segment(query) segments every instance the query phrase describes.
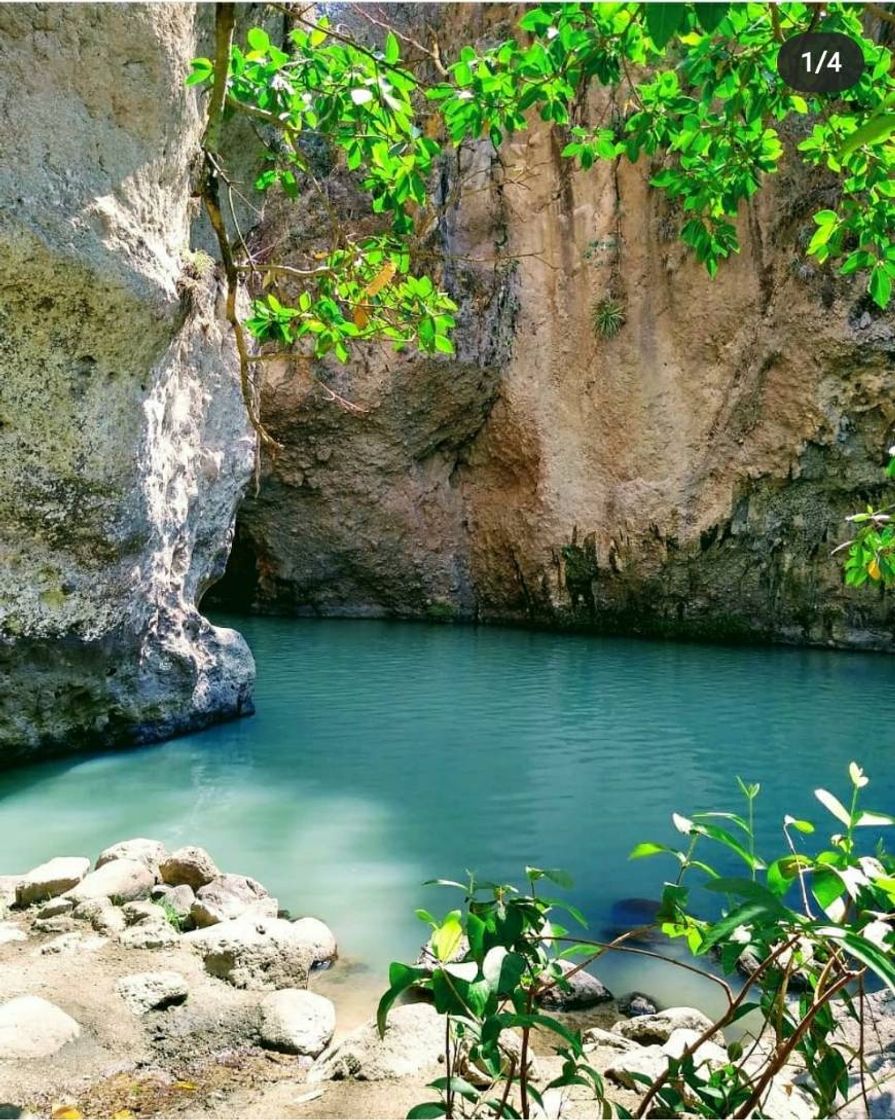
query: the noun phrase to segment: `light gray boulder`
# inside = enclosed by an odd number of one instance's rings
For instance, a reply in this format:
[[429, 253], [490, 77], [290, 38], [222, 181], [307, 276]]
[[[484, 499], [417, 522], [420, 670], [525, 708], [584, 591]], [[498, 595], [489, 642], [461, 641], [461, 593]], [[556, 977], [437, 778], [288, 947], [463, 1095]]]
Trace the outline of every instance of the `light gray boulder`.
[[133, 860], [121, 858], [108, 863], [86, 875], [76, 886], [67, 892], [66, 896], [78, 903], [91, 899], [105, 898], [117, 902], [126, 902], [147, 897], [155, 881], [154, 875], [143, 863]]
[[117, 941], [124, 947], [130, 949], [160, 949], [172, 947], [179, 942], [180, 936], [165, 917], [158, 918], [148, 918], [128, 927], [118, 935]]
[[37, 918], [32, 925], [33, 931], [39, 933], [54, 933], [59, 934], [71, 932], [75, 929], [75, 922], [73, 918], [66, 914], [44, 919]]
[[151, 871], [156, 880], [159, 878], [159, 865], [167, 859], [169, 855], [168, 849], [159, 841], [143, 838], [134, 838], [129, 840], [119, 842], [105, 849], [98, 857], [95, 865], [97, 870], [106, 864], [119, 859], [127, 859], [142, 863]]
[[39, 951], [41, 955], [67, 954], [98, 951], [108, 945], [109, 939], [102, 936], [86, 934], [80, 931], [76, 931], [62, 934], [41, 946]]
[[159, 866], [159, 873], [163, 882], [172, 886], [186, 885], [197, 891], [202, 887], [220, 877], [220, 872], [208, 852], [198, 846], [184, 846], [171, 853]]
[[335, 1028], [336, 1020], [335, 1009], [331, 1001], [316, 993], [299, 989], [282, 989], [265, 996], [260, 1005], [260, 1036], [264, 1046], [280, 1052], [317, 1057], [331, 1041]]
[[293, 936], [302, 942], [307, 948], [311, 955], [313, 966], [329, 965], [336, 959], [338, 951], [335, 936], [330, 928], [322, 921], [313, 917], [305, 917], [292, 922]]
[[40, 997], [27, 995], [14, 998], [0, 1006], [0, 1061], [28, 1060], [49, 1057], [80, 1036], [81, 1027], [74, 1019], [54, 1004]]
[[129, 975], [119, 979], [116, 986], [119, 993], [130, 1010], [136, 1015], [143, 1015], [151, 1011], [162, 1010], [182, 1003], [187, 999], [188, 989], [184, 977], [179, 973], [172, 971], [157, 971]]
[[56, 857], [32, 869], [17, 884], [15, 894], [16, 904], [22, 908], [37, 902], [45, 901], [63, 894], [82, 882], [89, 871], [90, 861], [84, 857]]
[[120, 908], [116, 907], [108, 898], [89, 899], [77, 904], [72, 912], [72, 916], [76, 919], [88, 921], [96, 932], [108, 936], [115, 936], [124, 929], [126, 924], [124, 916]]
[[236, 987], [255, 990], [305, 987], [313, 961], [313, 953], [301, 931], [292, 923], [283, 919], [247, 916], [218, 923], [183, 935], [182, 942], [194, 949], [202, 956], [206, 969], [210, 974], [226, 980]]
[[[712, 1020], [695, 1008], [685, 1007], [672, 1007], [652, 1015], [641, 1016], [614, 1024], [613, 1031], [645, 1046], [656, 1045], [661, 1046], [668, 1042], [673, 1032], [679, 1029], [695, 1030], [701, 1034], [712, 1026]], [[723, 1035], [717, 1032], [710, 1040], [720, 1045], [724, 1043]]]
[[278, 917], [278, 903], [259, 882], [241, 875], [225, 874], [199, 888], [190, 911], [190, 918], [196, 927], [203, 928], [227, 920], [237, 918], [249, 913], [259, 917]]
[[436, 1068], [444, 1053], [444, 1020], [428, 1002], [395, 1006], [389, 1013], [385, 1033], [381, 1038], [374, 1018], [349, 1034], [340, 1042], [323, 1052], [309, 1071], [307, 1080], [311, 1083], [352, 1078], [357, 1080], [378, 1081], [418, 1075]]
[[643, 1093], [648, 1087], [639, 1077], [647, 1077], [651, 1083], [667, 1069], [668, 1058], [659, 1045], [649, 1045], [634, 1048], [618, 1055], [606, 1070], [606, 1077], [623, 1087]]
[[[677, 1028], [671, 1032], [668, 1040], [662, 1047], [663, 1051], [667, 1056], [679, 1059], [687, 1049], [697, 1042], [703, 1032], [688, 1028]], [[695, 1050], [692, 1056], [696, 1068], [706, 1063], [711, 1067], [727, 1064], [728, 1058], [726, 1049], [715, 1042], [706, 1041]]]
[[196, 897], [193, 889], [185, 884], [175, 887], [164, 884], [160, 884], [153, 888], [151, 895], [152, 900], [172, 913], [183, 926], [191, 923], [190, 912]]

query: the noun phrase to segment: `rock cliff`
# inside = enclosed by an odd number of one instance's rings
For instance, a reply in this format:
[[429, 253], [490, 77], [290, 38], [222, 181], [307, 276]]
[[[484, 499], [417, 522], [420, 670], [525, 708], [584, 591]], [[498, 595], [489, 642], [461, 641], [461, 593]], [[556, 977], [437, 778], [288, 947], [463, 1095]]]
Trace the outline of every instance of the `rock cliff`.
[[147, 741], [250, 710], [254, 668], [250, 653], [238, 634], [211, 626], [196, 610], [200, 596], [226, 564], [236, 506], [252, 468], [255, 445], [242, 408], [234, 360], [206, 260], [189, 249], [195, 209], [190, 188], [202, 123], [195, 95], [182, 85], [197, 43], [196, 5], [18, 5], [0, 7], [0, 545], [0, 764], [42, 751]]
[[[537, 126], [497, 154], [484, 145], [443, 166], [447, 186], [462, 178], [462, 191], [439, 231], [440, 273], [462, 305], [457, 358], [435, 361], [379, 355], [326, 374], [330, 385], [363, 411], [344, 410], [287, 370], [270, 368], [263, 403], [266, 422], [288, 450], [265, 463], [260, 494], [241, 509], [233, 560], [219, 594], [227, 602], [274, 612], [480, 619], [628, 632], [892, 648], [894, 615], [888, 595], [844, 589], [832, 549], [846, 533], [843, 516], [877, 494], [895, 417], [895, 330], [853, 283], [805, 261], [812, 212], [833, 198], [833, 183], [799, 170], [778, 178], [740, 220], [742, 252], [712, 281], [675, 238], [682, 218], [646, 183], [651, 169], [622, 162], [575, 174], [546, 128]], [[625, 319], [616, 336], [604, 337], [594, 323], [595, 308], [609, 298]]]

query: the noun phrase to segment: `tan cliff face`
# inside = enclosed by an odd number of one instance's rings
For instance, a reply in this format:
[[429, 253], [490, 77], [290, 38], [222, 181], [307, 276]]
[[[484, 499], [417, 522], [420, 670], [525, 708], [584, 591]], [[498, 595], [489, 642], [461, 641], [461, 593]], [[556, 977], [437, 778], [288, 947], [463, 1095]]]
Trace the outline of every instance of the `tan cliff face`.
[[[895, 329], [863, 298], [859, 286], [805, 260], [812, 213], [834, 197], [823, 177], [793, 170], [776, 179], [740, 217], [741, 251], [711, 280], [675, 237], [681, 218], [648, 183], [649, 168], [603, 164], [586, 173], [572, 171], [545, 127], [537, 125], [495, 156], [486, 145], [463, 157], [463, 196], [441, 229], [444, 280], [462, 303], [457, 358], [431, 361], [377, 353], [329, 376], [332, 387], [365, 411], [344, 410], [291, 371], [271, 369], [264, 391], [264, 417], [287, 450], [264, 463], [261, 491], [240, 513], [236, 547], [219, 599], [264, 610], [302, 613], [458, 617], [689, 636], [740, 637], [889, 648], [894, 636], [889, 599], [873, 590], [846, 591], [831, 551], [845, 533], [844, 515], [878, 495], [895, 412]], [[624, 308], [625, 322], [615, 337], [603, 338], [593, 325], [594, 306], [609, 295]]]
[[182, 86], [199, 34], [195, 5], [17, 5], [0, 7], [0, 527], [0, 765], [34, 753], [152, 740], [251, 708], [252, 656], [237, 633], [213, 627], [197, 612], [198, 598], [225, 565], [237, 502], [252, 470], [254, 442], [243, 411], [232, 347], [217, 309], [213, 284], [190, 251], [192, 174], [203, 124], [195, 95]]

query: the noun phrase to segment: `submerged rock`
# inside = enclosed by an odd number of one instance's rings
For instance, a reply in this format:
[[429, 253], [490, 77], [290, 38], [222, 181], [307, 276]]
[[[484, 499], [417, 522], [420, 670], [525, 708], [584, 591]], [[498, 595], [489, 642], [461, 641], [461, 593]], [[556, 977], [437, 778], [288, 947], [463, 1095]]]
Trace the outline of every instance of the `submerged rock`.
[[640, 992], [631, 992], [619, 998], [617, 1002], [619, 1012], [629, 1018], [656, 1014], [659, 1009], [650, 997]]
[[16, 904], [22, 907], [53, 898], [73, 888], [85, 878], [90, 868], [90, 861], [84, 857], [56, 857], [31, 870], [18, 881], [15, 890]]
[[336, 1020], [335, 1009], [331, 1001], [316, 993], [298, 989], [283, 989], [269, 994], [262, 1001], [260, 1007], [260, 1036], [264, 1046], [282, 1052], [317, 1057], [329, 1043], [334, 1033]]
[[48, 1057], [79, 1037], [81, 1033], [81, 1027], [74, 1019], [51, 1002], [37, 996], [25, 995], [10, 1000], [0, 1006], [0, 1060], [28, 1060]]

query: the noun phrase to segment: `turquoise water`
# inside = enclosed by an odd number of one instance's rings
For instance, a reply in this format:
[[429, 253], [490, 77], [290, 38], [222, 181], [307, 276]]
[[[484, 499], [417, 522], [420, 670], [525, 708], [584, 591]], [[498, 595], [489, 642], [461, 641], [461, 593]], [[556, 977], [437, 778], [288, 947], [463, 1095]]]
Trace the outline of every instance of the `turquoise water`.
[[[871, 777], [872, 805], [891, 811], [895, 800], [891, 745], [895, 711], [891, 660], [882, 656], [782, 649], [729, 649], [514, 631], [374, 622], [242, 619], [237, 623], [253, 648], [258, 663], [257, 716], [155, 747], [42, 765], [0, 775], [0, 872], [15, 873], [61, 852], [94, 856], [108, 843], [136, 835], [207, 846], [222, 867], [260, 878], [293, 913], [315, 913], [333, 925], [345, 954], [371, 964], [377, 985], [388, 960], [416, 951], [423, 928], [412, 915], [418, 905], [449, 909], [453, 895], [420, 886], [428, 877], [462, 877], [466, 867], [492, 879], [517, 878], [525, 862], [566, 868], [576, 879], [569, 898], [585, 911], [594, 932], [638, 921], [637, 907], [621, 900], [656, 898], [670, 862], [626, 859], [636, 841], [675, 841], [671, 812], [739, 807], [733, 774], [762, 783], [757, 819], [776, 846], [783, 812], [824, 820], [810, 790], [820, 784], [844, 794], [846, 764], [857, 756]], [[643, 988], [668, 1001], [682, 999], [688, 979], [679, 971], [628, 957], [605, 963], [599, 971], [613, 989]]]

